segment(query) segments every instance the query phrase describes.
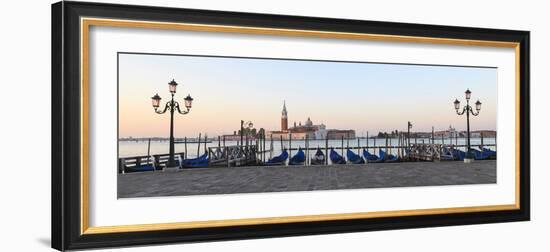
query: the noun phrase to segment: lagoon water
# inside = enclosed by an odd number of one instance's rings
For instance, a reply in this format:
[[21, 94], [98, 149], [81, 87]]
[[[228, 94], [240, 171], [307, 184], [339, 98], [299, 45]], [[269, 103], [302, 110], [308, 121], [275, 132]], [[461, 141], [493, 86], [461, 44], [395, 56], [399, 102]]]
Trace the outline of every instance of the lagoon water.
[[[148, 140], [140, 141], [119, 141], [119, 157], [146, 156], [148, 152]], [[150, 146], [150, 155], [157, 154], [167, 154], [169, 151], [169, 142], [165, 140], [163, 141], [156, 141], [152, 140]], [[200, 151], [197, 143], [187, 143], [187, 157], [192, 158], [196, 157], [197, 153], [204, 154], [204, 143], [200, 144]], [[281, 142], [278, 140], [273, 140], [273, 153], [266, 153], [266, 160], [271, 155], [275, 156], [281, 154]], [[386, 139], [368, 139], [368, 147], [386, 146]], [[325, 144], [325, 140], [309, 140], [309, 147], [313, 148], [320, 147], [324, 152]], [[329, 140], [328, 147], [333, 147], [340, 153], [342, 146], [342, 140]], [[305, 147], [305, 140], [292, 140], [292, 148]], [[185, 146], [182, 142], [175, 144], [175, 152], [185, 152]], [[349, 147], [357, 151], [358, 139], [349, 139]], [[495, 138], [484, 138], [482, 142], [486, 145], [495, 145]], [[471, 138], [471, 144], [473, 148], [481, 144], [481, 138]], [[452, 139], [452, 144], [465, 145], [466, 141], [464, 138], [458, 138], [455, 144], [455, 139]], [[388, 139], [388, 145], [392, 146], [396, 146], [398, 142], [398, 138]], [[208, 147], [218, 147], [218, 141], [213, 141], [205, 145]], [[425, 138], [423, 139], [417, 139], [417, 143], [429, 143], [432, 139]], [[233, 146], [237, 145], [237, 141], [225, 141], [226, 146]], [[359, 139], [360, 146], [367, 146], [367, 140], [365, 139]], [[282, 141], [283, 148], [289, 148], [289, 141]], [[396, 154], [398, 149], [388, 149], [389, 154]], [[266, 149], [269, 150], [271, 142], [266, 139]], [[444, 144], [451, 144], [451, 139], [443, 139]], [[441, 138], [434, 140], [436, 144], [443, 143]], [[347, 148], [348, 144], [347, 140], [344, 140], [344, 148]], [[496, 150], [496, 146], [488, 146], [489, 149]], [[310, 149], [310, 155], [313, 156], [315, 151]], [[374, 153], [378, 154], [378, 148], [376, 148]], [[414, 139], [411, 139], [411, 144], [414, 144]], [[369, 148], [372, 153], [373, 149]]]

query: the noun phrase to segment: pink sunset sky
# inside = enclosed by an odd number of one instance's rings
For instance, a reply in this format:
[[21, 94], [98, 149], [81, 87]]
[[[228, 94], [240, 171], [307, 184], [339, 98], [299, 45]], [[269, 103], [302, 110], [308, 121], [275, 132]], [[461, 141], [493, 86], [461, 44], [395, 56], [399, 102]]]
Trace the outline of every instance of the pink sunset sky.
[[168, 82], [174, 79], [179, 83], [175, 98], [183, 105], [183, 98], [189, 94], [195, 99], [190, 113], [186, 115], [175, 114], [175, 137], [196, 137], [200, 132], [213, 136], [231, 133], [239, 128], [241, 119], [254, 122], [255, 128], [264, 128], [268, 130], [279, 130], [282, 105], [286, 101], [291, 126], [294, 121], [303, 123], [309, 116], [314, 124], [324, 123], [329, 128], [354, 129], [359, 136], [368, 131], [372, 134], [381, 131], [406, 130], [407, 120], [414, 123], [413, 131], [431, 131], [432, 125], [437, 130], [443, 130], [451, 125], [458, 130], [465, 129], [465, 117], [456, 115], [452, 102], [457, 98], [465, 105], [464, 91], [469, 88], [472, 92], [472, 104], [478, 99], [483, 103], [480, 116], [471, 118], [472, 130], [496, 130], [497, 80], [497, 68], [434, 66], [337, 62], [234, 58], [190, 56], [133, 54], [119, 53], [119, 137], [167, 137], [169, 128], [169, 113], [161, 115], [155, 113], [151, 105], [151, 97], [157, 93], [162, 97], [161, 106], [169, 100]]

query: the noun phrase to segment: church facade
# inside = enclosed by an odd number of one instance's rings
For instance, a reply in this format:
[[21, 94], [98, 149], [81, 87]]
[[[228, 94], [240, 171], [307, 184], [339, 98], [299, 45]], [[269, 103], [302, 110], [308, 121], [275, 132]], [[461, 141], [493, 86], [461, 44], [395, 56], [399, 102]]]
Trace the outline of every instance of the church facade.
[[284, 102], [282, 111], [281, 116], [281, 126], [280, 130], [269, 131], [266, 136], [275, 139], [281, 139], [286, 140], [290, 139], [295, 140], [311, 139], [309, 140], [332, 139], [340, 139], [341, 137], [348, 138], [355, 138], [355, 130], [341, 130], [331, 129], [327, 130], [326, 125], [322, 124], [313, 124], [312, 120], [308, 117], [304, 124], [299, 121], [297, 125], [295, 121], [292, 127], [288, 127], [288, 112], [286, 106], [286, 102]]

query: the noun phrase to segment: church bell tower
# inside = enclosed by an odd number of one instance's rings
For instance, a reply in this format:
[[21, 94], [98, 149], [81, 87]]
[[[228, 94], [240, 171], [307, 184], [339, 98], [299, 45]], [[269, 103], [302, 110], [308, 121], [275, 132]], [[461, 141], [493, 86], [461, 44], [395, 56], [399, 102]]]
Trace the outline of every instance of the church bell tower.
[[284, 101], [282, 113], [281, 120], [281, 131], [287, 131], [288, 129], [288, 118], [286, 106], [286, 101]]

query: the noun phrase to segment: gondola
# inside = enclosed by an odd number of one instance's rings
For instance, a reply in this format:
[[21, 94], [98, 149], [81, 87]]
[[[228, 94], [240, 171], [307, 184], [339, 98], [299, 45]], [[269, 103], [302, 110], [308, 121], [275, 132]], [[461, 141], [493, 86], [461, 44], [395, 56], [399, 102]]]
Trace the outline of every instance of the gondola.
[[349, 149], [347, 149], [346, 153], [347, 159], [350, 163], [357, 164], [364, 164], [365, 162], [365, 161], [361, 156], [356, 154], [352, 151]]
[[288, 158], [288, 154], [287, 150], [283, 150], [283, 152], [278, 156], [276, 156], [270, 159], [265, 163], [263, 164], [266, 165], [270, 166], [277, 165], [284, 165], [286, 161]]
[[[398, 156], [392, 154], [388, 154], [386, 159], [383, 161], [388, 162], [397, 162], [399, 160]], [[386, 153], [382, 150], [380, 150], [380, 156], [382, 157], [386, 156]]]
[[449, 149], [445, 147], [443, 147], [441, 151], [440, 160], [454, 160], [455, 158], [452, 151]]
[[497, 152], [492, 150], [488, 148], [482, 147], [480, 146], [481, 151], [487, 155], [488, 157], [488, 159], [496, 159], [497, 155]]
[[320, 148], [317, 148], [317, 150], [313, 158], [311, 158], [311, 164], [314, 165], [324, 165], [325, 163], [325, 156], [323, 152], [322, 152]]
[[367, 161], [367, 163], [377, 163], [384, 162], [385, 154], [383, 151], [380, 151], [380, 157], [374, 154], [371, 154], [368, 150], [364, 149], [363, 150], [363, 155]]
[[186, 159], [181, 162], [181, 167], [184, 168], [195, 168], [208, 167], [209, 165], [209, 160], [208, 153], [205, 152], [204, 154], [196, 158], [190, 159]]
[[333, 149], [331, 148], [329, 156], [332, 163], [333, 164], [346, 164], [346, 160]]
[[289, 164], [290, 165], [303, 165], [305, 161], [305, 155], [304, 151], [300, 148], [296, 154], [290, 159]]
[[465, 157], [465, 152], [458, 149], [453, 149], [452, 152], [453, 156], [455, 160], [463, 161]]
[[471, 152], [473, 155], [475, 160], [485, 160], [489, 159], [489, 154], [487, 152], [483, 152], [473, 148], [472, 147]]

